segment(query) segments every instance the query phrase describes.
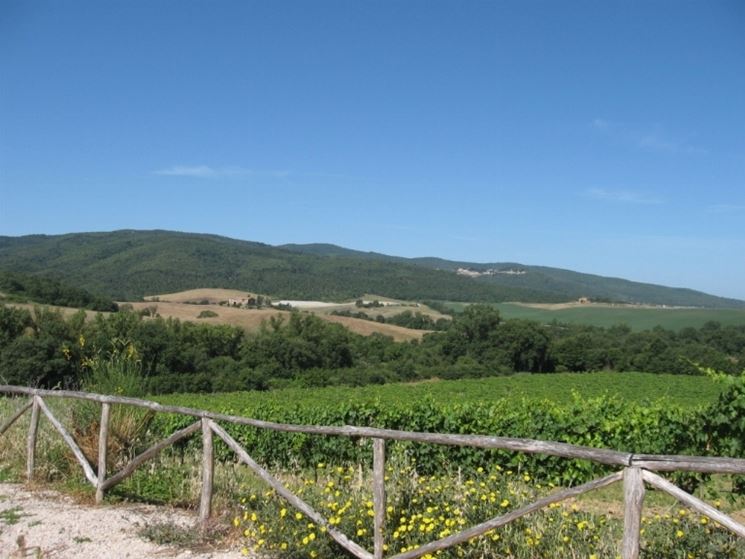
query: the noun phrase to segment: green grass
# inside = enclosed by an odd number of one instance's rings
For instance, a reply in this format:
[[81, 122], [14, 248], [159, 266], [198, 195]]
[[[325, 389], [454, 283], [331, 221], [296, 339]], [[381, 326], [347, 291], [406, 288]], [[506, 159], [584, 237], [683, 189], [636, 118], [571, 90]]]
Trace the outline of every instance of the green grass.
[[[269, 404], [289, 407], [316, 407], [326, 404], [331, 408], [342, 402], [353, 403], [375, 402], [388, 403], [410, 402], [428, 398], [440, 403], [494, 402], [504, 398], [548, 400], [561, 404], [572, 401], [575, 394], [588, 398], [604, 395], [619, 395], [629, 402], [640, 403], [667, 398], [679, 405], [689, 408], [714, 402], [721, 389], [721, 385], [704, 376], [661, 375], [662, 374], [598, 372], [593, 373], [519, 374], [479, 379], [440, 380], [406, 384], [373, 385], [361, 387], [296, 388], [261, 392], [241, 392], [199, 395], [200, 407], [216, 411], [231, 408], [249, 411]], [[173, 404], [196, 401], [194, 396], [173, 394], [156, 397], [159, 402]]]
[[0, 523], [7, 525], [12, 525], [17, 524], [20, 520], [22, 516], [26, 516], [22, 511], [22, 509], [18, 506], [0, 511]]
[[[584, 324], [602, 327], [609, 327], [620, 324], [626, 324], [633, 330], [638, 331], [651, 329], [657, 326], [676, 331], [688, 327], [699, 328], [709, 321], [716, 321], [724, 325], [745, 325], [745, 309], [704, 309], [621, 307], [612, 308], [596, 307], [579, 307], [556, 310], [537, 308], [511, 303], [500, 303], [492, 305], [499, 310], [503, 319], [526, 319], [546, 323], [556, 321], [561, 323]], [[461, 311], [466, 305], [462, 303], [448, 303], [449, 307], [456, 311]]]

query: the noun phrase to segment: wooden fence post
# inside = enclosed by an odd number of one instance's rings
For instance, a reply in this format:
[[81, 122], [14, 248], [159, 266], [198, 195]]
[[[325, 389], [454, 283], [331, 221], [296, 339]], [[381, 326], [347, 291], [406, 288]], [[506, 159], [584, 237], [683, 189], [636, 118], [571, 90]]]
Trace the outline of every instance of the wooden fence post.
[[[356, 557], [364, 559], [382, 559], [384, 554], [386, 509], [385, 480], [385, 440], [395, 440], [544, 454], [558, 457], [588, 459], [600, 464], [624, 466], [624, 470], [579, 486], [563, 490], [459, 532], [394, 555], [389, 559], [414, 559], [467, 541], [549, 505], [619, 481], [624, 480], [624, 530], [620, 559], [638, 559], [640, 554], [641, 522], [646, 483], [671, 495], [745, 539], [745, 525], [689, 494], [653, 472], [680, 471], [715, 473], [745, 474], [745, 459], [689, 456], [633, 454], [547, 441], [476, 435], [413, 432], [365, 427], [299, 425], [278, 423], [128, 398], [59, 390], [46, 390], [0, 385], [0, 394], [26, 394], [32, 398], [0, 425], [0, 435], [4, 434], [28, 409], [32, 409], [27, 438], [26, 478], [30, 482], [34, 480], [35, 456], [40, 414], [44, 413], [80, 462], [86, 477], [96, 489], [96, 502], [100, 504], [106, 491], [133, 474], [139, 466], [169, 446], [201, 429], [203, 436], [202, 485], [200, 501], [199, 520], [204, 529], [210, 516], [214, 477], [214, 436], [221, 438], [245, 464], [280, 495], [321, 527], [339, 544]], [[263, 468], [218, 424], [216, 420], [280, 432], [371, 438], [373, 442], [374, 554], [366, 550], [329, 524], [325, 517], [284, 486]], [[135, 406], [157, 412], [182, 414], [200, 419], [148, 448], [107, 479], [107, 451], [112, 403]], [[44, 400], [48, 397], [73, 398], [102, 403], [97, 475], [71, 435], [52, 413]], [[360, 482], [364, 476], [360, 463]]]
[[108, 403], [102, 403], [98, 448], [98, 460], [97, 483], [95, 501], [97, 505], [103, 503], [104, 493], [103, 485], [106, 479], [107, 467], [108, 436], [110, 419], [110, 409], [111, 405]]
[[16, 411], [16, 413], [6, 420], [0, 427], [0, 436], [6, 432], [28, 409], [32, 407], [33, 403], [33, 398], [23, 406]]
[[38, 396], [34, 395], [30, 422], [27, 440], [27, 468], [26, 473], [27, 481], [30, 482], [33, 480], [33, 475], [35, 463], [35, 452], [39, 420], [40, 409]]
[[213, 432], [211, 428], [209, 419], [201, 418], [203, 455], [202, 458], [202, 487], [199, 512], [199, 522], [203, 530], [211, 514], [211, 506], [213, 487], [214, 457], [213, 448]]
[[644, 481], [642, 475], [642, 469], [638, 467], [629, 467], [624, 470], [624, 478], [623, 482], [624, 492], [624, 532], [622, 544], [622, 559], [638, 559], [640, 551], [640, 536], [642, 509], [645, 492]]
[[382, 559], [384, 551], [384, 526], [386, 510], [385, 483], [385, 439], [375, 438], [373, 441], [373, 492], [374, 514], [374, 559]]

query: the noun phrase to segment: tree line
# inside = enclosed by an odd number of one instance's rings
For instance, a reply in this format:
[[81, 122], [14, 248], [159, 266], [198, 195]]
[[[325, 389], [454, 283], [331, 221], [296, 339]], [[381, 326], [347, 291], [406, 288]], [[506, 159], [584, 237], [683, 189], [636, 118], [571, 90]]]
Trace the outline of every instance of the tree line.
[[448, 329], [452, 321], [447, 318], [441, 318], [435, 319], [428, 315], [418, 312], [414, 312], [407, 310], [387, 317], [381, 314], [373, 316], [363, 311], [339, 310], [334, 310], [329, 314], [337, 316], [342, 316], [400, 326], [407, 328], [421, 330], [434, 330], [443, 331]]
[[745, 326], [723, 326], [715, 322], [677, 332], [660, 328], [635, 333], [623, 325], [608, 328], [554, 323], [547, 325], [520, 319], [503, 320], [496, 308], [473, 304], [454, 317], [447, 331], [428, 333], [421, 341], [397, 342], [383, 335], [362, 336], [308, 313], [295, 312], [269, 319], [257, 332], [248, 333], [238, 327], [182, 322], [176, 319], [148, 318], [127, 310], [86, 320], [83, 311], [66, 318], [60, 313], [40, 306], [32, 311], [0, 305], [0, 380], [5, 383], [44, 387], [77, 388], [89, 372], [91, 361], [105, 359], [115, 349], [125, 347], [137, 364], [149, 393], [225, 391], [299, 386], [356, 385], [435, 378], [481, 377], [522, 372], [543, 372], [608, 370], [684, 374], [697, 374], [701, 365], [734, 374], [742, 371], [745, 361]]
[[110, 297], [92, 294], [84, 289], [67, 284], [53, 278], [35, 276], [13, 272], [0, 271], [0, 300], [4, 299], [16, 302], [28, 302], [88, 309], [89, 310], [116, 312], [119, 306]]

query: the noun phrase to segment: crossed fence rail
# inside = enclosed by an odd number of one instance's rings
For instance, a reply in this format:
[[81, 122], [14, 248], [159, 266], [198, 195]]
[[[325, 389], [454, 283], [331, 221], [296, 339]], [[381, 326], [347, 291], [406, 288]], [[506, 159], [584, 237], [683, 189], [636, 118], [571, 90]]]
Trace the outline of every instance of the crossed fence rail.
[[[710, 518], [744, 539], [745, 527], [728, 515], [681, 489], [655, 472], [681, 471], [728, 474], [745, 474], [745, 459], [714, 457], [636, 454], [539, 440], [490, 436], [415, 432], [354, 426], [319, 426], [286, 424], [216, 413], [185, 407], [164, 405], [145, 400], [72, 391], [34, 389], [26, 387], [0, 385], [0, 394], [31, 397], [28, 401], [0, 426], [0, 437], [30, 409], [31, 417], [27, 438], [26, 477], [33, 480], [37, 434], [40, 415], [44, 414], [70, 448], [82, 468], [86, 478], [96, 490], [96, 502], [101, 504], [105, 492], [132, 475], [139, 466], [176, 442], [202, 431], [202, 485], [198, 517], [202, 525], [210, 518], [214, 469], [213, 436], [221, 438], [241, 461], [288, 502], [326, 530], [329, 535], [353, 556], [362, 559], [384, 559], [385, 487], [385, 440], [464, 446], [543, 454], [565, 458], [590, 460], [597, 463], [621, 467], [619, 471], [577, 486], [556, 491], [531, 503], [449, 536], [432, 541], [415, 549], [390, 556], [386, 559], [412, 559], [457, 545], [555, 503], [622, 481], [624, 494], [624, 531], [620, 550], [622, 559], [639, 558], [641, 517], [646, 484], [670, 494], [684, 504]], [[372, 553], [335, 528], [318, 512], [292, 492], [253, 459], [247, 451], [221, 427], [218, 422], [246, 425], [275, 431], [322, 435], [370, 438], [373, 442], [373, 473], [374, 547]], [[135, 457], [119, 471], [107, 478], [107, 451], [110, 413], [112, 404], [136, 406], [157, 412], [181, 414], [198, 418], [195, 422], [153, 445]], [[97, 402], [102, 405], [98, 446], [98, 463], [95, 471], [71, 435], [54, 415], [44, 401], [45, 397], [68, 398]]]

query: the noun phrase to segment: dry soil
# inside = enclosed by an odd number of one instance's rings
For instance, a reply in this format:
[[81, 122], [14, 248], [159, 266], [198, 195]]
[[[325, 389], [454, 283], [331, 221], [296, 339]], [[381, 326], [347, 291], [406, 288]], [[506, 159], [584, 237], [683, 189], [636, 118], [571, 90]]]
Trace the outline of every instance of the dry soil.
[[72, 559], [131, 558], [225, 559], [242, 557], [239, 544], [224, 544], [219, 548], [208, 545], [187, 549], [156, 544], [145, 539], [138, 534], [145, 526], [170, 523], [189, 529], [195, 525], [195, 516], [185, 511], [143, 504], [106, 504], [98, 506], [77, 503], [72, 497], [44, 489], [30, 490], [19, 484], [0, 483], [0, 559], [36, 558]]

